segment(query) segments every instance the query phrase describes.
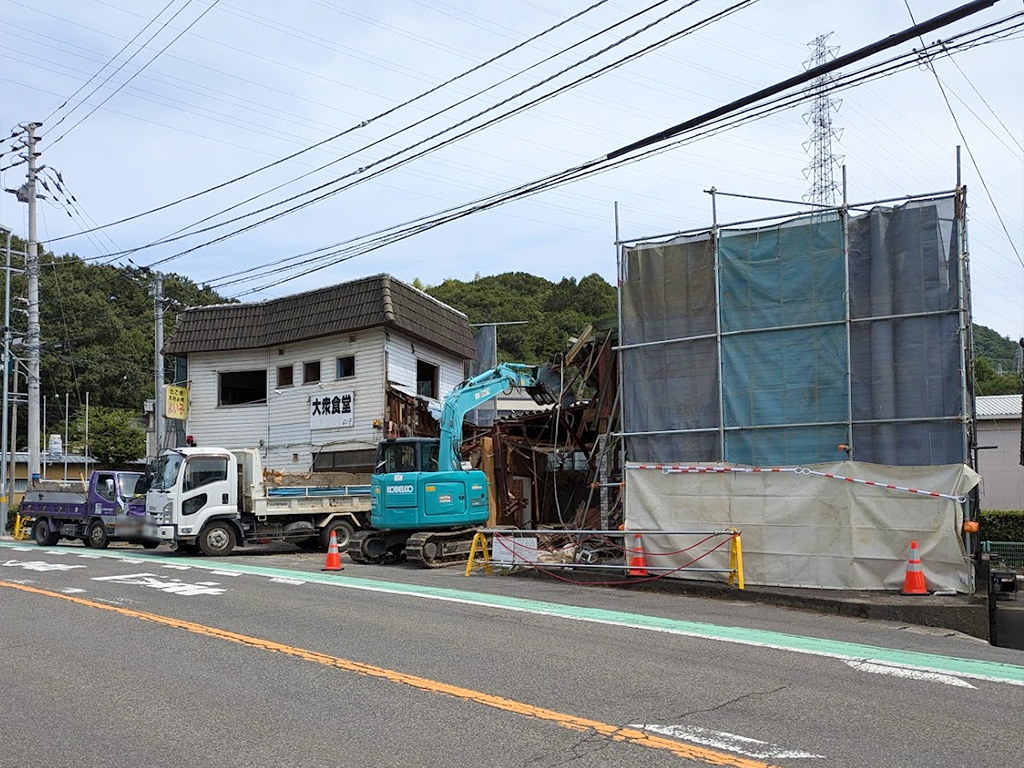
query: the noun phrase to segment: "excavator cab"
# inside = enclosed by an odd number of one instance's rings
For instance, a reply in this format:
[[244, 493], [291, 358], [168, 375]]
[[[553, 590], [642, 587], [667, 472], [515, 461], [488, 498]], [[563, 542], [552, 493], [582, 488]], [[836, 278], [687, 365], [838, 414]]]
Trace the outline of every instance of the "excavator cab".
[[417, 472], [438, 472], [439, 439], [433, 438], [401, 438], [384, 441], [378, 444], [377, 460], [374, 474], [387, 474]]
[[439, 468], [440, 440], [428, 438], [399, 438], [379, 442], [376, 467], [371, 480], [371, 523], [377, 529], [442, 529], [478, 524], [487, 520], [489, 511], [486, 476], [480, 471], [454, 470], [444, 471]]

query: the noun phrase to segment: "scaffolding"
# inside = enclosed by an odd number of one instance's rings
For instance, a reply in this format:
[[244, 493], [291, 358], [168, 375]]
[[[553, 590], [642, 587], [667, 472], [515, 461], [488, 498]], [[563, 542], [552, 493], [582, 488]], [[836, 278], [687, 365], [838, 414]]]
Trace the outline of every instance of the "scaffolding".
[[[623, 379], [620, 422], [627, 460], [649, 462], [698, 461], [770, 466], [855, 460], [893, 466], [973, 465], [973, 390], [969, 277], [965, 220], [966, 188], [959, 181], [953, 190], [848, 204], [845, 167], [840, 205], [813, 204], [710, 190], [712, 222], [704, 228], [617, 240], [620, 369]], [[720, 198], [739, 198], [801, 206], [797, 211], [720, 224], [718, 212]]]

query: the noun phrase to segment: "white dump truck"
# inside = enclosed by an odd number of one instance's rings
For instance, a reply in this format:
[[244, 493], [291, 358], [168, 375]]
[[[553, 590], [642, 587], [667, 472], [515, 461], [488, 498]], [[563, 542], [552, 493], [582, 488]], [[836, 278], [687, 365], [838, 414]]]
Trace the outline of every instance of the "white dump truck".
[[327, 548], [332, 533], [336, 533], [340, 549], [345, 549], [354, 531], [369, 525], [370, 486], [308, 487], [274, 487], [264, 482], [261, 455], [256, 449], [229, 450], [215, 447], [189, 447], [164, 451], [151, 471], [146, 500], [146, 536], [168, 543], [178, 551], [193, 553], [200, 551], [211, 556], [224, 556], [238, 546], [291, 541], [307, 549]]

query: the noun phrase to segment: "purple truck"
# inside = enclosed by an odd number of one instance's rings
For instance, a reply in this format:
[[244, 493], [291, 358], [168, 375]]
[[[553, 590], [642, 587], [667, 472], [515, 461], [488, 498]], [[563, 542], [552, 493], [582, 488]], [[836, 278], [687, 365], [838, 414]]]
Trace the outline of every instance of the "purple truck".
[[27, 490], [20, 508], [20, 515], [35, 518], [32, 527], [34, 541], [41, 546], [52, 546], [62, 538], [82, 540], [86, 546], [101, 549], [107, 547], [112, 539], [140, 544], [147, 548], [155, 548], [160, 542], [145, 536], [144, 525], [146, 518], [145, 500], [146, 482], [141, 472], [98, 470], [91, 474], [88, 485], [50, 481], [35, 481]]

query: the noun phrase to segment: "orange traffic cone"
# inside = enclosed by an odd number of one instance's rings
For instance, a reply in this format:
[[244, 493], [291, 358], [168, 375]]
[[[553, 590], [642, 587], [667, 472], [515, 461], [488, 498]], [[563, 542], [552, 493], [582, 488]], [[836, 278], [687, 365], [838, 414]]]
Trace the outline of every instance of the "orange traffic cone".
[[634, 537], [634, 542], [629, 561], [629, 568], [627, 572], [627, 576], [647, 576], [649, 572], [646, 568], [646, 560], [640, 533], [636, 533]]
[[337, 542], [336, 532], [332, 531], [328, 551], [325, 566], [320, 570], [325, 571], [339, 571], [343, 570], [340, 559], [340, 555]]
[[908, 562], [904, 585], [902, 592], [903, 595], [927, 595], [928, 591], [922, 570], [917, 541], [912, 541], [910, 558]]

